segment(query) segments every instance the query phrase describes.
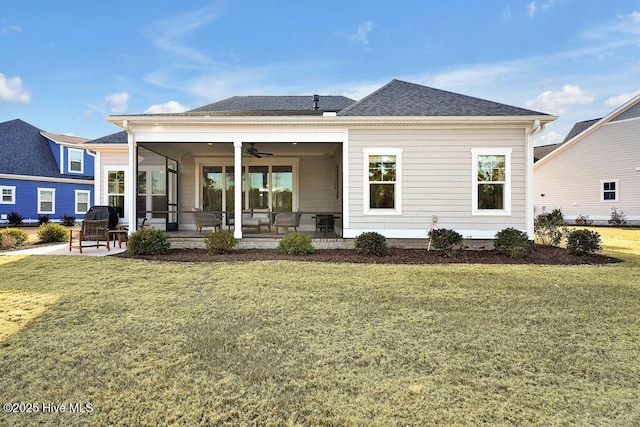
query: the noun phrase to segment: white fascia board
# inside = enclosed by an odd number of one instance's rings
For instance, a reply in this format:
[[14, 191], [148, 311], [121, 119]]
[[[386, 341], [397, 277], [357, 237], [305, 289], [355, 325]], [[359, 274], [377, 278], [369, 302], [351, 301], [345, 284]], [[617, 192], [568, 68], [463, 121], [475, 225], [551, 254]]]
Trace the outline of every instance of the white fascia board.
[[124, 128], [125, 121], [131, 127], [142, 125], [163, 126], [174, 125], [178, 126], [193, 125], [213, 125], [218, 126], [226, 124], [235, 126], [242, 125], [289, 125], [298, 126], [302, 125], [317, 126], [331, 125], [336, 126], [389, 125], [459, 125], [463, 124], [492, 125], [516, 124], [524, 126], [529, 126], [537, 120], [544, 124], [554, 121], [558, 117], [546, 115], [534, 115], [530, 116], [111, 116], [107, 118], [108, 121]]
[[34, 176], [22, 175], [6, 174], [0, 173], [0, 179], [10, 179], [28, 181], [37, 181], [57, 183], [85, 184], [93, 185], [95, 180], [83, 179], [62, 178], [52, 177]]

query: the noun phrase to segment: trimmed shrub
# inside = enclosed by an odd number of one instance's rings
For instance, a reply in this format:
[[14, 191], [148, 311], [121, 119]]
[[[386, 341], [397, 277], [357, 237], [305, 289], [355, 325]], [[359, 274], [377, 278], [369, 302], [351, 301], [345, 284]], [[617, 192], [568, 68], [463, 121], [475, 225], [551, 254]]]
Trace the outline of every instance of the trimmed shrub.
[[24, 217], [17, 212], [15, 211], [11, 211], [7, 216], [7, 220], [9, 225], [15, 226], [19, 226], [23, 223]]
[[608, 219], [608, 224], [613, 225], [626, 225], [627, 221], [626, 220], [626, 216], [622, 210], [618, 212], [616, 208], [614, 207], [613, 207], [611, 212], [611, 216], [609, 220]]
[[5, 229], [0, 231], [1, 236], [2, 235], [9, 235], [13, 237], [16, 241], [15, 244], [19, 246], [24, 244], [27, 240], [29, 236], [28, 233], [21, 229], [17, 228], [7, 228]]
[[314, 250], [311, 239], [309, 235], [297, 232], [287, 233], [280, 241], [277, 250], [280, 253], [292, 255], [305, 255], [312, 254]]
[[43, 215], [38, 217], [38, 224], [39, 226], [45, 224], [49, 223], [50, 219], [48, 215]]
[[562, 240], [563, 234], [561, 227], [565, 225], [564, 217], [561, 209], [554, 209], [551, 213], [538, 215], [534, 221], [534, 234], [539, 238], [541, 243], [544, 245], [558, 246]]
[[61, 225], [65, 226], [70, 227], [74, 226], [76, 219], [74, 216], [65, 214], [61, 216], [60, 221]]
[[585, 215], [580, 215], [575, 219], [575, 223], [576, 225], [585, 226], [589, 226], [593, 224], [593, 220], [590, 219], [588, 215], [584, 216]]
[[459, 250], [460, 250], [463, 244], [463, 236], [459, 233], [453, 230], [442, 228], [444, 229], [434, 229], [429, 232], [429, 236], [431, 240], [431, 244], [435, 249], [439, 249], [448, 256], [452, 256]]
[[38, 239], [43, 243], [63, 242], [69, 239], [69, 230], [65, 227], [59, 224], [51, 223], [40, 226], [37, 235]]
[[497, 252], [507, 255], [512, 258], [520, 258], [532, 253], [532, 246], [527, 233], [513, 228], [506, 228], [495, 234], [494, 247]]
[[17, 245], [17, 241], [15, 237], [13, 235], [0, 232], [0, 250], [5, 250], [13, 248]]
[[170, 250], [170, 243], [167, 234], [161, 230], [157, 230], [151, 227], [145, 227], [134, 232], [129, 238], [127, 245], [127, 252], [133, 255], [161, 255], [168, 254]]
[[221, 254], [231, 251], [237, 243], [237, 241], [230, 232], [219, 231], [206, 234], [205, 240], [206, 248], [208, 252]]
[[601, 249], [601, 241], [600, 234], [595, 231], [584, 229], [576, 229], [568, 233], [567, 240], [567, 251], [572, 254], [581, 256], [584, 255], [588, 255], [596, 252]]
[[356, 237], [354, 244], [355, 244], [355, 248], [364, 254], [377, 256], [379, 257], [387, 255], [389, 250], [385, 237], [377, 232], [365, 232]]

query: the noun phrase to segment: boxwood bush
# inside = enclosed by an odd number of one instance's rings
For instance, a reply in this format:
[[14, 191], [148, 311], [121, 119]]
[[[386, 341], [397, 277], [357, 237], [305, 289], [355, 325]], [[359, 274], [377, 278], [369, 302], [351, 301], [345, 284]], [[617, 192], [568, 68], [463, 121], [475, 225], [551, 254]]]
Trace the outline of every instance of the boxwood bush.
[[599, 233], [595, 231], [584, 229], [576, 229], [568, 233], [567, 238], [567, 251], [572, 254], [581, 256], [595, 253], [601, 249], [601, 238]]
[[76, 219], [76, 217], [71, 215], [63, 214], [60, 219], [60, 223], [65, 226], [71, 227], [74, 226]]
[[513, 228], [507, 228], [498, 232], [495, 236], [494, 247], [497, 252], [507, 255], [512, 258], [520, 258], [530, 254], [533, 249], [527, 233]]
[[222, 254], [231, 251], [236, 246], [237, 242], [232, 233], [228, 232], [221, 231], [217, 232], [213, 232], [206, 235], [205, 240], [206, 248], [208, 252]]
[[39, 227], [37, 234], [37, 236], [40, 242], [45, 243], [61, 242], [65, 241], [69, 239], [69, 230], [65, 227], [59, 224], [53, 223], [48, 223]]
[[12, 236], [15, 240], [15, 245], [21, 246], [27, 241], [28, 237], [28, 233], [21, 229], [17, 228], [7, 228], [0, 231], [0, 235]]
[[389, 250], [385, 237], [377, 232], [365, 232], [356, 237], [354, 244], [356, 249], [366, 255], [374, 255], [379, 257], [387, 255]]
[[127, 252], [133, 255], [161, 255], [168, 254], [170, 250], [170, 243], [167, 234], [161, 230], [157, 230], [151, 227], [145, 227], [133, 233], [129, 238], [127, 245]]
[[15, 237], [9, 234], [4, 233], [0, 232], [0, 250], [4, 250], [11, 249], [17, 246], [17, 242]]
[[285, 234], [283, 238], [280, 241], [277, 250], [280, 253], [295, 255], [307, 255], [314, 252], [311, 237], [307, 234], [295, 232]]
[[429, 232], [429, 236], [431, 240], [431, 245], [436, 249], [440, 250], [448, 256], [452, 256], [459, 250], [460, 250], [463, 244], [463, 236], [454, 230], [442, 228], [443, 229], [434, 229]]

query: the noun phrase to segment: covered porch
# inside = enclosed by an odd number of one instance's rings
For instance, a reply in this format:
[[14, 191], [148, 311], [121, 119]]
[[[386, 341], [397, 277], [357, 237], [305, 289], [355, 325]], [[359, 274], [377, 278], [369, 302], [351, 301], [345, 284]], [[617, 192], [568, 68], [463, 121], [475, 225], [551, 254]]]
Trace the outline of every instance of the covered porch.
[[[213, 134], [198, 137], [210, 141], [159, 141], [158, 134], [151, 137], [129, 132], [129, 156], [136, 170], [129, 175], [136, 178], [129, 183], [129, 194], [135, 194], [136, 202], [128, 207], [123, 203], [122, 210], [126, 211], [130, 229], [137, 229], [144, 219], [145, 224], [171, 233], [178, 238], [197, 238], [193, 210], [219, 214], [221, 229], [231, 231], [237, 239], [276, 239], [294, 228], [276, 227], [279, 213], [300, 213], [300, 220], [295, 229], [319, 238], [341, 238], [344, 220], [345, 135], [341, 132], [296, 132], [288, 134], [280, 132], [276, 135], [242, 137], [250, 141], [215, 141], [221, 135]], [[261, 216], [264, 226], [255, 226], [254, 216]]]

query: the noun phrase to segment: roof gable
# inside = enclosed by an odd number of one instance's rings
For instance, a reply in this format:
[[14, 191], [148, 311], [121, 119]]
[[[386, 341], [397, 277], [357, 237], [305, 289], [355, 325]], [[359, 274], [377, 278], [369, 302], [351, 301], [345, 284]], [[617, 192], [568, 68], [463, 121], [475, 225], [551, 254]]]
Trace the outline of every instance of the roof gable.
[[361, 100], [339, 112], [338, 116], [516, 116], [547, 115], [547, 114], [469, 96], [423, 86], [394, 79], [389, 83]]
[[50, 148], [48, 140], [41, 134], [41, 130], [19, 119], [0, 123], [0, 152], [4, 153], [0, 157], [0, 173], [19, 175], [51, 177], [58, 177], [62, 176]]
[[640, 117], [640, 94], [633, 98], [603, 118], [598, 119], [594, 119], [576, 123], [567, 136], [561, 145], [539, 161], [535, 163], [534, 168], [540, 167], [552, 158], [569, 148], [585, 137], [598, 129], [608, 123], [626, 119], [635, 118]]

